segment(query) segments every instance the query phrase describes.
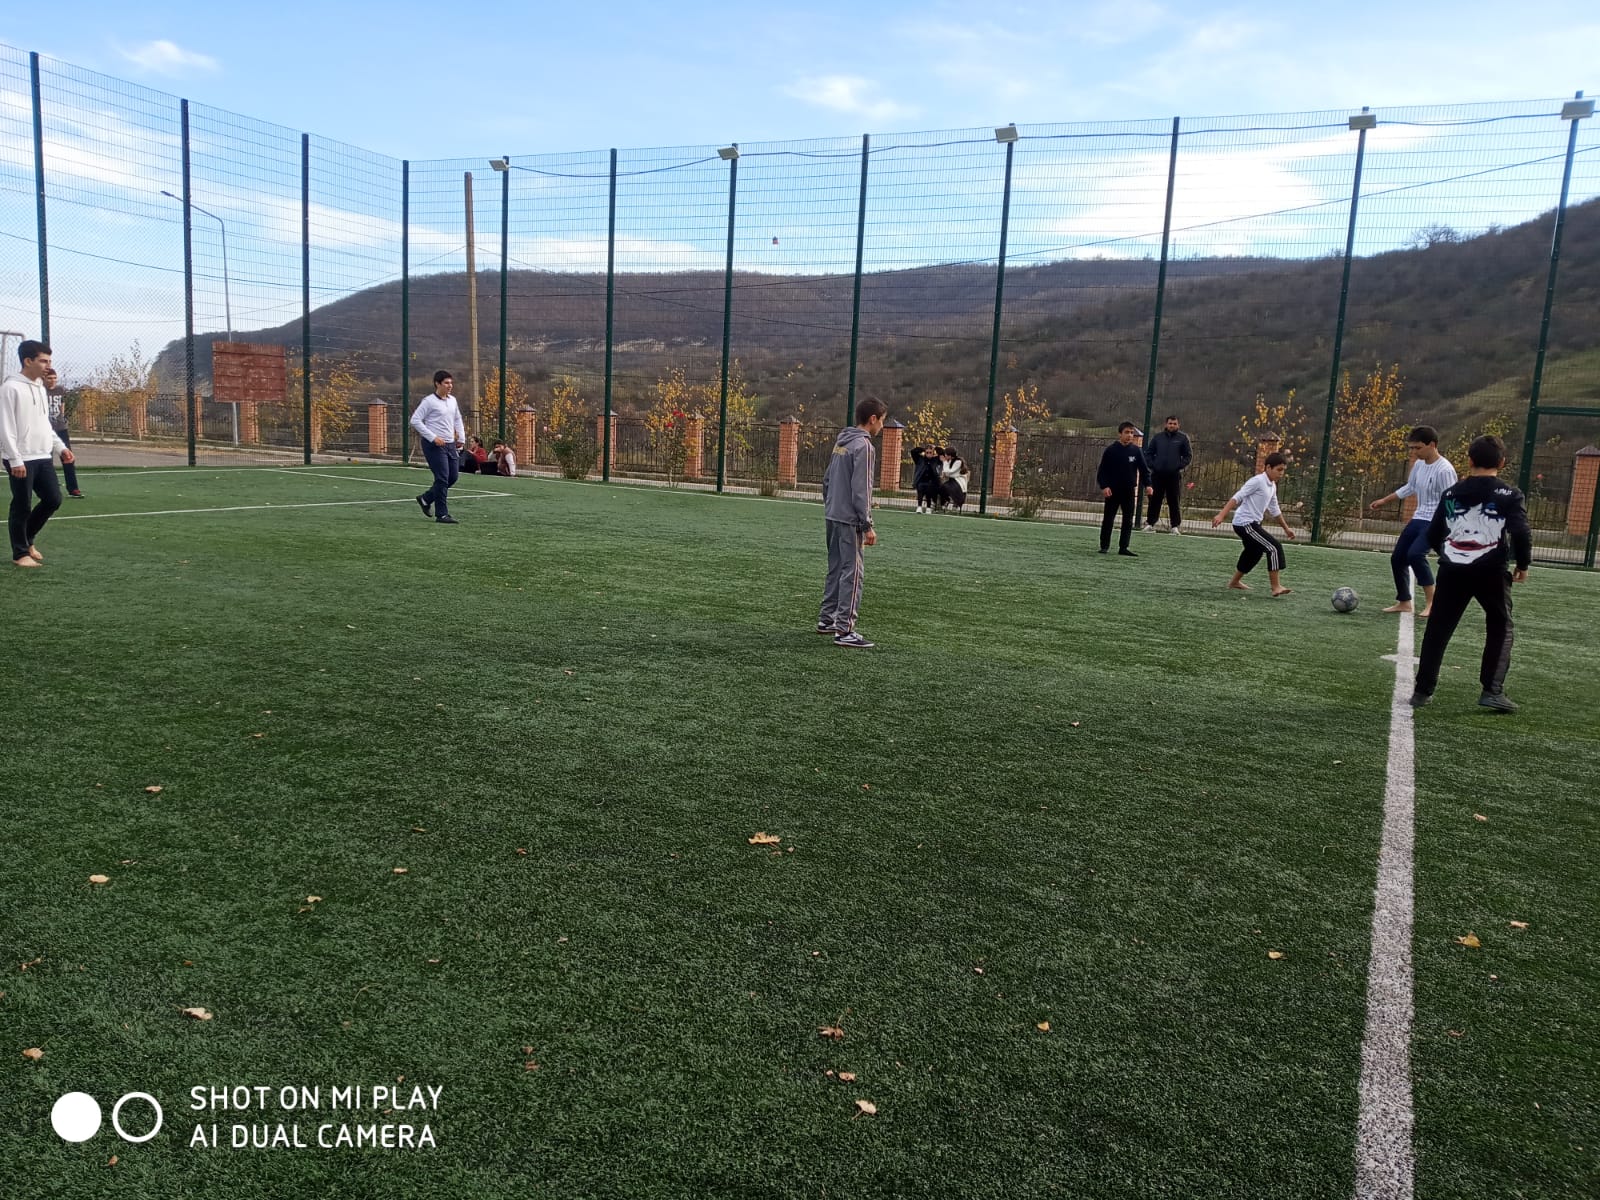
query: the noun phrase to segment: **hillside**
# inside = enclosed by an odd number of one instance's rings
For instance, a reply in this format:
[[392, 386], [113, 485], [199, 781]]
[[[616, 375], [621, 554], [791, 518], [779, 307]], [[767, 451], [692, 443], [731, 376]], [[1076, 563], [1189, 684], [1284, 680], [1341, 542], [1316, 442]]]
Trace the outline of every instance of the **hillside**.
[[[1344, 361], [1353, 370], [1398, 360], [1406, 377], [1405, 409], [1408, 417], [1459, 420], [1488, 411], [1518, 412], [1525, 407], [1546, 277], [1551, 217], [1469, 239], [1362, 258], [1353, 265]], [[1193, 259], [1170, 264], [1156, 407], [1180, 411], [1196, 432], [1223, 433], [1258, 391], [1276, 399], [1295, 388], [1309, 408], [1319, 408], [1325, 393], [1342, 263], [1333, 259]], [[1097, 260], [1008, 269], [1000, 387], [1035, 381], [1057, 414], [1099, 422], [1143, 412], [1156, 272], [1150, 261]], [[959, 264], [869, 275], [864, 278], [860, 383], [903, 408], [926, 395], [948, 401], [961, 425], [980, 421], [986, 388], [994, 286], [993, 266]], [[735, 276], [733, 348], [747, 378], [773, 417], [805, 402], [833, 409], [846, 381], [852, 280], [847, 276], [782, 276], [740, 273]], [[618, 275], [616, 305], [616, 395], [620, 409], [647, 403], [656, 377], [675, 364], [704, 380], [715, 376], [721, 343], [723, 284], [721, 272]], [[538, 394], [554, 375], [574, 373], [595, 391], [603, 367], [605, 283], [603, 275], [517, 271], [508, 276], [509, 361]], [[1582, 353], [1600, 345], [1600, 201], [1569, 211], [1547, 383], [1568, 403], [1600, 395], [1595, 359]], [[400, 288], [394, 282], [341, 299], [313, 312], [314, 350], [357, 355], [375, 392], [398, 392]], [[442, 363], [464, 382], [468, 336], [465, 276], [459, 273], [415, 278], [411, 297], [414, 387]], [[485, 376], [498, 359], [498, 273], [479, 272], [480, 354]], [[299, 323], [242, 335], [247, 341], [299, 343]], [[157, 359], [163, 379], [174, 379], [182, 345], [174, 342]], [[206, 370], [210, 357], [203, 336], [196, 361]]]

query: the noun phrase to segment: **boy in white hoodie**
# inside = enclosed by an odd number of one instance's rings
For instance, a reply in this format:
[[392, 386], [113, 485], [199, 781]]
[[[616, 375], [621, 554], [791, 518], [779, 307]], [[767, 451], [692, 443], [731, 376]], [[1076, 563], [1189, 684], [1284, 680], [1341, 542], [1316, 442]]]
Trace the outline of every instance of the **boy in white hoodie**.
[[0, 462], [7, 472], [12, 494], [8, 520], [13, 565], [36, 569], [43, 561], [33, 542], [45, 523], [63, 502], [51, 456], [59, 451], [64, 465], [74, 462], [73, 454], [51, 427], [49, 401], [43, 379], [51, 367], [51, 347], [37, 340], [26, 340], [19, 345], [20, 372], [10, 375], [0, 387]]

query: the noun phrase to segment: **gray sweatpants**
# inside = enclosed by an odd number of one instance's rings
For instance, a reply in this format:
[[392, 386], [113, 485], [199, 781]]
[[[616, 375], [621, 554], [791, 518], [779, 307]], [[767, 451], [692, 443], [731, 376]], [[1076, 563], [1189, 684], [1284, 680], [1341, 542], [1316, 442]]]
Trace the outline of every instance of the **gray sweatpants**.
[[865, 532], [843, 522], [825, 521], [828, 555], [828, 569], [818, 624], [846, 632], [853, 631], [858, 611], [862, 584]]

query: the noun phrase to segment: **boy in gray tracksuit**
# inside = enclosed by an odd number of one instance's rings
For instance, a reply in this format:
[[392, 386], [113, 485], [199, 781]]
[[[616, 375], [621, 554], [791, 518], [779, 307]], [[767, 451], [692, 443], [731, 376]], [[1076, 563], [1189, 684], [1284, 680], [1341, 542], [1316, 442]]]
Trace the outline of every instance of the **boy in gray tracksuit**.
[[840, 431], [822, 483], [829, 567], [816, 632], [834, 635], [834, 644], [854, 648], [871, 648], [873, 643], [855, 631], [863, 574], [862, 549], [877, 542], [871, 514], [872, 484], [875, 460], [871, 439], [882, 430], [888, 407], [880, 400], [869, 396], [856, 405], [856, 425]]

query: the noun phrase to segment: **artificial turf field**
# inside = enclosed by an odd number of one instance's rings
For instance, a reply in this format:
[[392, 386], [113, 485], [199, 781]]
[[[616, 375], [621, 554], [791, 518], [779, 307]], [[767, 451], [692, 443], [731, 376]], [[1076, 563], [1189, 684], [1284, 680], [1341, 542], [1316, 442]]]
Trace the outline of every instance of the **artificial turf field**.
[[[812, 504], [534, 479], [462, 481], [453, 529], [425, 521], [411, 500], [426, 476], [394, 467], [302, 471], [84, 472], [84, 491], [40, 537], [46, 569], [6, 576], [9, 760], [0, 838], [0, 1194], [9, 1197], [1350, 1197], [1354, 1183], [1358, 1080], [1396, 647], [1385, 556], [1290, 545], [1286, 599], [1225, 592], [1235, 541], [1140, 535], [1137, 561], [1097, 555], [1093, 529], [884, 512], [868, 562], [861, 627], [879, 647], [849, 652], [812, 633], [823, 566], [821, 511]], [[1518, 591], [1509, 718], [1474, 707], [1481, 618], [1467, 617], [1435, 700], [1416, 717], [1415, 1194], [1424, 1198], [1600, 1195], [1600, 935], [1596, 925], [1600, 688], [1596, 576], [1539, 567]], [[321, 1087], [323, 1111], [191, 1111], [191, 1087]], [[428, 1123], [434, 1148], [318, 1149], [319, 1124]], [[327, 1112], [334, 1086], [443, 1087], [436, 1110]], [[132, 1090], [159, 1097], [167, 1116], [155, 1140], [129, 1145], [110, 1131], [111, 1101]], [[51, 1104], [73, 1089], [99, 1097], [109, 1123], [80, 1145], [51, 1133]], [[234, 1125], [297, 1125], [309, 1149], [231, 1149]], [[1335, 615], [1326, 597], [1340, 583], [1363, 592], [1358, 613]], [[222, 1147], [191, 1146], [195, 1126], [216, 1123]], [[137, 1135], [151, 1116], [135, 1101], [122, 1120]]]

